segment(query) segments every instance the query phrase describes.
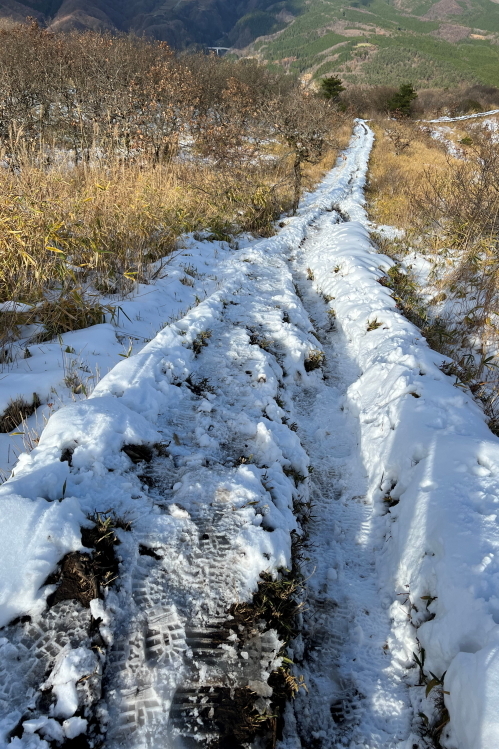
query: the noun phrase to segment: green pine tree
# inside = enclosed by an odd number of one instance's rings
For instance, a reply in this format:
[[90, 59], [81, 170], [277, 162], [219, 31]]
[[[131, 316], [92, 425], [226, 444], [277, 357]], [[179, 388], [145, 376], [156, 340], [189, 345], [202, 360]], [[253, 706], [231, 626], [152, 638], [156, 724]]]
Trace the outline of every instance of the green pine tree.
[[320, 84], [320, 92], [323, 97], [331, 100], [336, 101], [339, 97], [340, 93], [345, 90], [345, 89], [340, 78], [335, 76], [332, 76], [321, 79]]
[[403, 116], [409, 116], [411, 113], [412, 102], [417, 98], [417, 94], [412, 84], [408, 83], [400, 86], [399, 91], [390, 98], [387, 103], [387, 108], [389, 112]]

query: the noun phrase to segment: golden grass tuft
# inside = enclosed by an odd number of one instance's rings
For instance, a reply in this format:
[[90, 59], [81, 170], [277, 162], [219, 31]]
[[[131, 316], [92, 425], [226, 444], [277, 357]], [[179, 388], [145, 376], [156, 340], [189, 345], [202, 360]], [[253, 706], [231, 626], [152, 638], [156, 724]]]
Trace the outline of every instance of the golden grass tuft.
[[33, 414], [40, 404], [40, 400], [37, 394], [33, 392], [32, 402], [28, 402], [25, 398], [21, 397], [16, 398], [10, 401], [0, 418], [0, 433], [9, 433], [32, 414]]

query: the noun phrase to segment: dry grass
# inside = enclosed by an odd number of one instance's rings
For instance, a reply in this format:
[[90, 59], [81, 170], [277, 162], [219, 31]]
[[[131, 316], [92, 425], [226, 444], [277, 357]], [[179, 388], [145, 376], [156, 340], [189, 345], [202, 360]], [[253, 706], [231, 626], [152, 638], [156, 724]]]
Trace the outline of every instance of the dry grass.
[[[35, 158], [27, 156], [19, 170], [0, 169], [0, 302], [13, 301], [29, 305], [30, 309], [18, 313], [0, 312], [0, 337], [4, 343], [16, 338], [19, 325], [39, 323], [38, 340], [48, 340], [61, 333], [101, 322], [112, 307], [102, 307], [102, 294], [118, 300], [131, 292], [138, 281], [147, 283], [151, 273], [151, 263], [171, 253], [180, 235], [192, 231], [205, 231], [213, 239], [229, 240], [241, 230], [264, 236], [274, 233], [273, 222], [281, 212], [289, 211], [292, 203], [292, 187], [289, 177], [289, 155], [276, 143], [274, 157], [248, 171], [204, 164], [198, 159], [184, 162], [177, 160], [156, 166], [122, 163], [118, 159], [105, 165], [89, 164], [72, 165], [70, 157], [56, 166], [42, 167]], [[319, 164], [305, 166], [304, 187], [312, 188], [334, 163], [338, 151], [330, 149]], [[338, 131], [338, 144], [343, 147], [352, 129], [345, 122]]]
[[32, 403], [28, 403], [24, 398], [20, 397], [10, 401], [10, 402], [0, 418], [0, 433], [9, 433], [19, 424], [28, 418], [36, 409], [41, 404], [37, 394], [33, 393]]
[[375, 221], [405, 229], [405, 237], [399, 241], [380, 237], [379, 248], [400, 262], [411, 248], [417, 250], [432, 264], [425, 292], [431, 291], [432, 299], [422, 298], [416, 277], [407, 266], [401, 273], [396, 266], [383, 282], [394, 290], [394, 296], [407, 317], [419, 326], [433, 348], [451, 357], [455, 362], [444, 370], [456, 378], [456, 386], [469, 389], [482, 403], [492, 431], [499, 433], [499, 413], [499, 262], [497, 256], [497, 235], [499, 224], [499, 200], [497, 189], [499, 174], [499, 155], [494, 137], [482, 123], [467, 123], [467, 129], [460, 125], [447, 134], [453, 142], [461, 144], [461, 159], [451, 157], [422, 134], [416, 132], [409, 147], [397, 156], [394, 152], [392, 139], [386, 137], [380, 123], [377, 127], [378, 140], [373, 156], [370, 190], [371, 214]]
[[202, 230], [208, 238], [230, 241], [239, 231], [267, 237], [274, 232], [274, 219], [295, 208], [301, 187], [313, 187], [334, 160], [333, 141], [343, 145], [349, 125], [335, 107], [303, 90], [288, 77], [273, 73], [255, 61], [238, 61], [199, 54], [176, 57], [166, 44], [132, 36], [115, 37], [96, 33], [55, 35], [33, 23], [0, 30], [0, 300], [28, 305], [23, 311], [0, 312], [0, 343], [15, 339], [18, 326], [35, 323], [38, 340], [101, 321], [108, 310], [101, 305], [103, 296], [111, 296], [110, 306], [133, 290], [137, 282], [148, 283], [154, 262], [172, 251], [180, 234]]
[[[378, 223], [392, 225], [410, 232], [413, 228], [414, 216], [414, 191], [421, 183], [427, 170], [435, 172], [446, 169], [449, 160], [443, 146], [421, 131], [416, 124], [383, 120], [378, 120], [373, 126], [376, 138], [371, 158], [368, 191], [370, 216]], [[398, 156], [396, 152], [396, 144], [393, 139], [385, 135], [386, 130], [397, 131], [402, 139], [410, 143]]]

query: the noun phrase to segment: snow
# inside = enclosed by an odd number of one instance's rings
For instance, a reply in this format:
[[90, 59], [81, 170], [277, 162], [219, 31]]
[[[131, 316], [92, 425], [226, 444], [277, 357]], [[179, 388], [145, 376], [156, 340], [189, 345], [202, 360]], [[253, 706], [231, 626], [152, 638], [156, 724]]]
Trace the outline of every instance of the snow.
[[[188, 631], [219, 626], [233, 602], [250, 600], [262, 572], [291, 566], [291, 533], [302, 533], [293, 510], [310, 492], [320, 498], [319, 517], [313, 526], [309, 596], [303, 636], [291, 646], [307, 672], [315, 702], [302, 694], [288, 714], [282, 749], [296, 749], [304, 728], [326, 747], [411, 749], [419, 741], [410, 710], [434, 715], [433, 693], [426, 700], [413, 654], [425, 652], [424, 671], [443, 678], [450, 719], [440, 742], [448, 749], [489, 749], [498, 741], [499, 551], [499, 440], [488, 431], [483, 414], [468, 391], [457, 389], [440, 368], [444, 358], [430, 349], [418, 330], [401, 315], [388, 289], [378, 282], [392, 263], [370, 244], [363, 192], [373, 133], [359, 121], [351, 145], [317, 190], [304, 198], [299, 211], [274, 238], [242, 243], [240, 249], [195, 240], [167, 267], [168, 274], [123, 303], [119, 328], [140, 341], [130, 356], [119, 357], [115, 322], [64, 335], [62, 345], [77, 349], [93, 373], [99, 361], [111, 369], [85, 397], [52, 413], [35, 449], [22, 455], [9, 480], [0, 487], [0, 623], [28, 613], [36, 628], [58, 613], [44, 611], [48, 575], [65, 554], [82, 548], [80, 530], [94, 511], [130, 519], [132, 531], [119, 531], [120, 581], [90, 606], [111, 656], [106, 674], [107, 747], [121, 746], [123, 725], [135, 727], [126, 737], [128, 747], [165, 745], [165, 728], [176, 689], [209, 684], [214, 673], [192, 645]], [[9, 626], [0, 645], [12, 677], [0, 676], [2, 730], [9, 747], [47, 749], [49, 741], [74, 738], [88, 730], [82, 684], [100, 678], [105, 659], [77, 629], [85, 617], [77, 610], [55, 628], [54, 643], [69, 626], [71, 640], [42, 662], [44, 683], [33, 681], [29, 651], [25, 667], [11, 655], [26, 641]], [[239, 655], [233, 641], [217, 651], [221, 672], [238, 660], [242, 682], [267, 698], [269, 672], [279, 664], [280, 643], [274, 631], [261, 632]], [[61, 343], [32, 347], [33, 358], [15, 361], [4, 398], [14, 393], [12, 381], [24, 383], [16, 395], [34, 391], [24, 364], [31, 362], [38, 392], [45, 397], [62, 382]], [[135, 466], [122, 447], [146, 445], [155, 456], [149, 466]], [[319, 369], [308, 373], [304, 361], [316, 351], [327, 353], [326, 380]], [[56, 699], [45, 715], [32, 696], [42, 687]], [[186, 258], [197, 268], [193, 287], [180, 283]], [[316, 666], [305, 653], [322, 631]], [[21, 738], [8, 735], [30, 706]], [[342, 711], [346, 728], [336, 728], [331, 708]], [[21, 684], [14, 695], [7, 690], [7, 677]], [[140, 555], [139, 546], [154, 550], [156, 557]], [[150, 631], [162, 635], [152, 645]]]
[[73, 739], [82, 734], [86, 732], [88, 723], [87, 720], [79, 717], [73, 717], [64, 721], [62, 725], [65, 736], [69, 739]]
[[[56, 340], [40, 344], [31, 342], [39, 331], [39, 326], [26, 326], [21, 331], [21, 338], [7, 348], [4, 364], [0, 364], [0, 414], [14, 400], [21, 398], [32, 404], [34, 391], [42, 404], [24, 427], [13, 430], [13, 434], [0, 434], [0, 471], [7, 477], [30, 441], [36, 443], [40, 434], [51, 415], [62, 406], [77, 401], [85, 400], [102, 378], [122, 359], [138, 352], [169, 322], [183, 316], [187, 310], [212, 291], [216, 283], [214, 275], [219, 261], [232, 252], [226, 242], [210, 241], [188, 235], [182, 239], [182, 248], [151, 267], [151, 281], [147, 284], [137, 284], [133, 294], [125, 299], [116, 296], [102, 297], [101, 302], [110, 309], [105, 323], [62, 334]], [[29, 311], [29, 306], [6, 301], [0, 307], [0, 312]]]
[[41, 587], [59, 559], [67, 553], [81, 547], [80, 526], [86, 521], [77, 500], [68, 498], [56, 503], [50, 503], [40, 498], [31, 499], [14, 494], [1, 499], [2, 521], [0, 525], [0, 564], [2, 571], [2, 578], [0, 590], [0, 627], [4, 625], [17, 616], [29, 611], [40, 612], [44, 609], [47, 590]]
[[[486, 428], [485, 417], [468, 392], [460, 391], [439, 369], [444, 357], [430, 350], [418, 330], [402, 317], [388, 290], [377, 282], [392, 261], [373, 253], [361, 206], [340, 205], [361, 221], [331, 226], [327, 250], [320, 246], [308, 259], [318, 288], [335, 298], [331, 305], [362, 374], [349, 390], [345, 405], [360, 422], [362, 454], [369, 481], [368, 497], [376, 509], [372, 532], [377, 536], [379, 573], [394, 622], [392, 651], [402, 664], [409, 668], [419, 644], [426, 653], [425, 668], [440, 677], [448, 670], [445, 681], [446, 701], [452, 721], [443, 745], [465, 749], [491, 746], [499, 724], [491, 706], [499, 703], [497, 668], [493, 655], [499, 632], [499, 617], [496, 560], [499, 543], [497, 503], [499, 474], [499, 440]], [[380, 322], [379, 328], [367, 331], [369, 322]], [[385, 500], [387, 496], [398, 502], [388, 509]]]
[[467, 652], [460, 652], [453, 661], [446, 676], [446, 684], [449, 694], [446, 699], [453, 718], [453, 730], [461, 745], [472, 748], [499, 746], [499, 727], [497, 717], [497, 696], [499, 692], [499, 650], [496, 644], [482, 648], [475, 653]]
[[443, 116], [443, 117], [431, 120], [425, 120], [423, 121], [433, 123], [446, 122], [451, 122], [460, 121], [479, 118], [499, 114], [499, 110], [489, 110], [491, 111], [469, 114], [456, 117]]
[[453, 141], [451, 137], [453, 133], [452, 128], [445, 126], [446, 127], [429, 128], [425, 128], [433, 139], [438, 141], [444, 144], [448, 153], [455, 158], [463, 158], [463, 149], [460, 149]]
[[[75, 684], [82, 678], [98, 669], [98, 661], [95, 653], [83, 647], [72, 649], [68, 647], [57, 658], [52, 672], [43, 687], [46, 689], [51, 688], [57, 700], [53, 712], [54, 716], [70, 719], [78, 708], [78, 697]], [[71, 734], [77, 729], [78, 723], [70, 723], [66, 720], [63, 725]], [[71, 738], [66, 730], [66, 735]]]
[[[143, 616], [174, 626], [181, 616], [206, 627], [206, 613], [218, 618], [234, 601], [250, 599], [262, 571], [291, 567], [291, 532], [298, 528], [291, 506], [298, 491], [287, 470], [307, 477], [309, 460], [295, 433], [281, 421], [284, 413], [275, 398], [284, 381], [314, 381], [319, 373], [306, 373], [304, 359], [318, 347], [296, 293], [285, 255], [305, 238], [309, 224], [330, 205], [330, 188], [326, 185], [307, 201], [307, 208], [277, 235], [236, 251], [218, 248], [202, 299], [163, 328], [137, 354], [124, 358], [97, 384], [90, 397], [60, 409], [51, 416], [37, 446], [19, 460], [11, 477], [0, 489], [0, 508], [19, 501], [21, 513], [30, 501], [49, 509], [64, 530], [68, 503], [76, 512], [67, 522], [71, 544], [50, 547], [50, 561], [36, 577], [32, 570], [42, 555], [42, 545], [26, 546], [26, 535], [13, 536], [5, 554], [15, 551], [17, 558], [28, 549], [25, 562], [27, 572], [18, 592], [5, 577], [0, 587], [4, 603], [4, 624], [12, 614], [26, 613], [39, 622], [41, 614], [40, 602], [50, 590], [38, 590], [59, 559], [69, 550], [81, 548], [78, 530], [90, 513], [110, 511], [133, 520], [133, 533], [121, 535], [121, 588], [106, 595], [107, 627], [101, 636], [110, 643], [117, 632], [132, 631], [131, 639], [144, 629]], [[94, 674], [96, 662], [83, 657], [88, 647], [62, 649], [44, 686], [56, 696], [55, 712], [47, 718], [69, 719], [80, 703], [75, 683]], [[162, 487], [161, 497], [146, 491], [123, 448], [127, 445], [147, 445], [152, 451], [157, 443], [168, 448], [166, 475], [172, 475], [171, 485]], [[168, 577], [143, 583], [149, 605], [144, 611], [129, 593], [135, 587], [138, 540], [164, 552], [165, 565], [176, 559]], [[176, 660], [176, 668], [148, 669], [149, 688], [167, 705], [184, 670]], [[118, 716], [135, 688], [136, 667], [111, 673], [116, 697], [110, 698], [110, 715]], [[199, 523], [212, 532], [218, 523], [228, 546], [229, 562], [207, 556], [200, 547]], [[191, 587], [193, 562], [199, 566], [199, 576], [214, 563], [216, 573], [209, 586]], [[207, 375], [215, 388], [196, 398], [185, 384], [190, 376], [201, 382]], [[158, 612], [157, 586], [169, 583], [175, 575], [175, 597], [166, 589], [159, 599], [167, 609]], [[253, 673], [248, 681], [266, 683], [275, 654], [262, 673]], [[109, 326], [87, 331], [88, 340], [101, 331], [111, 334]], [[173, 302], [168, 296], [161, 301], [171, 313]], [[280, 349], [279, 361], [267, 348]], [[223, 564], [223, 576], [215, 565]]]

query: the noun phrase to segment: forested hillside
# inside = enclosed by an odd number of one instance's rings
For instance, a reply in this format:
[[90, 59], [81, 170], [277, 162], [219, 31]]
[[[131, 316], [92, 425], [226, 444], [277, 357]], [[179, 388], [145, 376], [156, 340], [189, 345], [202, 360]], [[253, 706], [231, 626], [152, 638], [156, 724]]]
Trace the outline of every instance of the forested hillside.
[[294, 0], [294, 19], [280, 31], [256, 41], [251, 48], [256, 55], [297, 73], [318, 76], [333, 73], [340, 74], [347, 82], [377, 85], [396, 85], [408, 79], [420, 87], [450, 87], [462, 82], [476, 82], [497, 85], [499, 81], [499, 6], [489, 0], [473, 0], [467, 3], [456, 0], [423, 1], [413, 0], [365, 0], [348, 4], [341, 0]]
[[244, 56], [256, 56], [297, 74], [317, 76], [338, 72], [347, 82], [392, 85], [408, 80], [420, 87], [450, 87], [462, 82], [495, 85], [499, 84], [499, 5], [491, 0], [355, 0], [349, 3], [344, 0], [239, 0], [230, 3], [226, 0], [130, 0], [120, 3], [115, 0], [24, 0], [1, 0], [0, 17], [9, 20], [24, 21], [29, 15], [56, 31], [92, 29], [143, 34], [166, 41], [174, 48], [181, 49], [219, 45], [233, 49]]

